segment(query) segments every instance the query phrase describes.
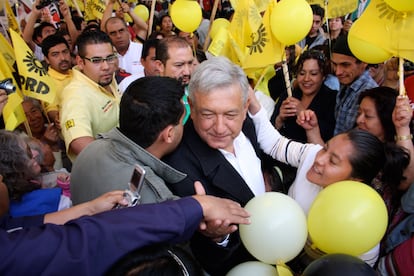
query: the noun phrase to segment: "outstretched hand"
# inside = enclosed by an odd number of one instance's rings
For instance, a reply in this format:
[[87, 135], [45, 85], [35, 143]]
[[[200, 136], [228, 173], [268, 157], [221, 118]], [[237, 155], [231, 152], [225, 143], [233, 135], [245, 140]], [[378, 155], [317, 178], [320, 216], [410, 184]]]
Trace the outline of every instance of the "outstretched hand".
[[226, 235], [234, 232], [238, 229], [236, 224], [247, 224], [251, 223], [249, 219], [250, 215], [245, 209], [240, 206], [240, 204], [231, 200], [212, 196], [205, 195], [205, 190], [200, 182], [196, 181], [194, 185], [196, 193], [194, 197], [200, 204], [203, 210], [204, 219], [200, 224], [199, 228], [201, 232], [204, 235], [211, 238], [215, 241], [219, 241]]

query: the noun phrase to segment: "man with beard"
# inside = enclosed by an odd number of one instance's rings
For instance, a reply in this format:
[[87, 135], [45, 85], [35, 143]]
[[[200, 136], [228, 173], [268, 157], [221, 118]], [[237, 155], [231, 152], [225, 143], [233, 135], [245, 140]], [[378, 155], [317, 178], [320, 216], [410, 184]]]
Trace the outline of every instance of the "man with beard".
[[184, 121], [186, 121], [190, 115], [191, 111], [187, 100], [188, 94], [188, 86], [193, 68], [193, 64], [194, 56], [191, 47], [187, 41], [183, 38], [175, 36], [170, 36], [159, 41], [156, 50], [156, 66], [157, 66], [161, 76], [171, 77], [177, 79], [185, 88], [185, 92], [183, 99], [186, 111], [186, 117]]
[[73, 69], [73, 77], [71, 81], [64, 89], [62, 93], [61, 108], [61, 123], [62, 133], [65, 141], [67, 152], [72, 161], [90, 143], [95, 139], [96, 134], [109, 131], [118, 124], [119, 112], [120, 95], [117, 84], [114, 79], [114, 72], [116, 72], [118, 59], [110, 39], [106, 33], [99, 31], [86, 31], [79, 36], [77, 41], [78, 53], [76, 60], [77, 65]]
[[73, 74], [71, 68], [71, 55], [70, 48], [66, 40], [63, 36], [58, 35], [54, 34], [56, 35], [51, 35], [44, 39], [42, 43], [42, 51], [44, 55], [46, 61], [48, 65], [48, 74], [55, 80], [56, 86], [56, 93], [55, 102], [51, 104], [44, 102], [42, 103], [45, 111], [51, 122], [54, 122], [56, 127], [60, 128], [59, 115], [59, 107], [61, 99], [61, 94], [63, 89], [68, 85], [72, 78]]

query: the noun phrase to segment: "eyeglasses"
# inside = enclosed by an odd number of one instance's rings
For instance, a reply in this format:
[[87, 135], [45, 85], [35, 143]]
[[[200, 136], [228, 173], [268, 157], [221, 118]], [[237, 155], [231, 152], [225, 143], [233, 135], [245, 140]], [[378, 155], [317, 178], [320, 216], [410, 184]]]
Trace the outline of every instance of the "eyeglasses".
[[81, 58], [87, 60], [96, 65], [100, 65], [101, 64], [105, 61], [109, 64], [114, 64], [116, 61], [118, 57], [114, 54], [110, 55], [105, 58], [101, 57], [94, 57], [90, 58], [84, 57]]

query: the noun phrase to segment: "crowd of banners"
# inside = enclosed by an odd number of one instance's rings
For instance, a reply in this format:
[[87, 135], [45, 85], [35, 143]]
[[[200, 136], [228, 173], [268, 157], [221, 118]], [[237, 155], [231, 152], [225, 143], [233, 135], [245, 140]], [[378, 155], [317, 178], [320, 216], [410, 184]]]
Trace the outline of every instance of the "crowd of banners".
[[1, 34], [0, 41], [2, 45], [0, 59], [0, 79], [4, 79], [11, 78], [17, 90], [9, 95], [8, 102], [3, 110], [3, 117], [5, 124], [7, 130], [13, 130], [26, 119], [21, 104], [23, 95], [50, 103], [54, 101], [56, 93], [54, 80], [47, 74], [47, 70], [39, 60], [37, 60], [33, 53], [29, 48], [20, 35], [13, 30], [9, 29], [13, 45], [13, 48]]
[[[268, 70], [276, 63], [282, 61], [284, 52], [284, 46], [272, 35], [270, 27], [270, 16], [275, 4], [274, 1], [263, 1], [258, 7], [255, 0], [238, 0], [234, 5], [236, 6], [234, 14], [228, 30], [220, 29], [214, 38], [208, 50], [214, 55], [219, 56], [219, 55], [226, 56], [235, 63], [241, 66], [249, 77], [256, 83], [256, 87], [261, 86], [261, 91], [268, 94], [267, 83], [268, 79], [274, 76], [274, 70]], [[263, 17], [259, 14], [264, 11]]]

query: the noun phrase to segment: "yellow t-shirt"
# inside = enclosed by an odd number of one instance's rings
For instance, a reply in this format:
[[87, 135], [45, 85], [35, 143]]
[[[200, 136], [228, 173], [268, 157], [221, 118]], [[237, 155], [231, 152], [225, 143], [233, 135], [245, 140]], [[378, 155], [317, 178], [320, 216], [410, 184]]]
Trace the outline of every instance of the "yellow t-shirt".
[[110, 86], [115, 95], [110, 93], [101, 86], [86, 76], [75, 67], [73, 70], [73, 77], [71, 81], [63, 90], [61, 96], [61, 125], [63, 137], [66, 145], [66, 149], [71, 160], [74, 161], [76, 156], [69, 151], [69, 146], [74, 139], [82, 137], [94, 137], [99, 133], [106, 132], [117, 126], [119, 121], [119, 114], [120, 94], [115, 79], [113, 81]]
[[56, 95], [54, 103], [41, 102], [43, 103], [43, 108], [46, 114], [51, 111], [59, 111], [59, 108], [61, 100], [61, 95], [64, 88], [69, 84], [72, 79], [73, 75], [72, 70], [69, 70], [68, 74], [63, 74], [49, 67], [48, 72], [49, 76], [55, 81], [56, 87]]

